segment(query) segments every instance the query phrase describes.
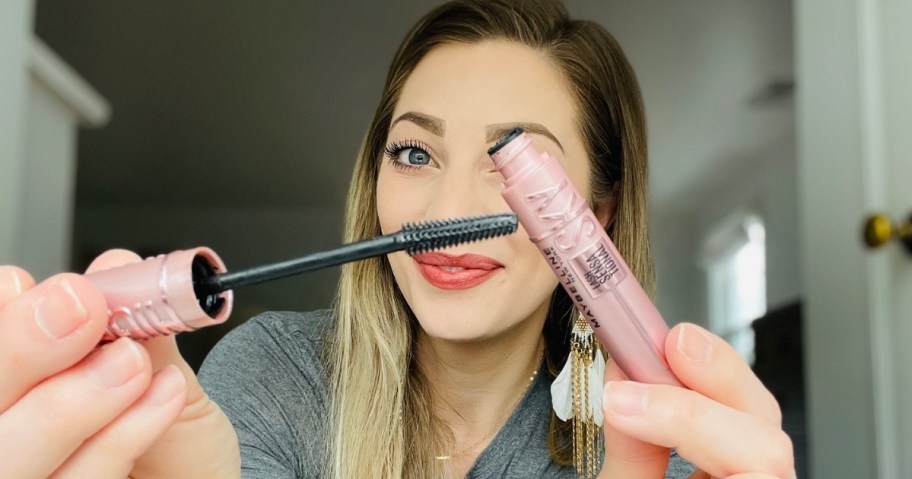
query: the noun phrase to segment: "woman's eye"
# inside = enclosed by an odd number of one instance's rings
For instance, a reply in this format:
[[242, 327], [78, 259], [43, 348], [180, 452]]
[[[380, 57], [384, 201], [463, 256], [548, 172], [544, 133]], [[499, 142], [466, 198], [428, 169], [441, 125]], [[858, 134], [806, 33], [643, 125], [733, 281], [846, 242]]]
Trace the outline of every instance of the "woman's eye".
[[398, 155], [398, 160], [403, 163], [410, 165], [426, 165], [430, 163], [430, 155], [425, 151], [416, 147], [412, 147], [401, 150]]
[[419, 169], [428, 166], [432, 166], [434, 162], [426, 147], [414, 140], [406, 140], [408, 141], [393, 143], [387, 146], [385, 150], [386, 155], [394, 167], [407, 170]]

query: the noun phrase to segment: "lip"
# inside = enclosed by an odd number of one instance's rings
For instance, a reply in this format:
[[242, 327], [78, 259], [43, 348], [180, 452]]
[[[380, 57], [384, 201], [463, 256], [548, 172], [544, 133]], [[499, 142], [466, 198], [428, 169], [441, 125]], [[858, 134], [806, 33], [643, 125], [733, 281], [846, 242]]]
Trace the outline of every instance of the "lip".
[[[465, 254], [456, 256], [438, 252], [430, 252], [413, 256], [423, 277], [433, 286], [446, 290], [462, 290], [471, 288], [480, 284], [491, 278], [495, 273], [503, 268], [503, 264], [492, 258], [475, 254]], [[443, 268], [464, 268], [458, 271], [448, 271]]]

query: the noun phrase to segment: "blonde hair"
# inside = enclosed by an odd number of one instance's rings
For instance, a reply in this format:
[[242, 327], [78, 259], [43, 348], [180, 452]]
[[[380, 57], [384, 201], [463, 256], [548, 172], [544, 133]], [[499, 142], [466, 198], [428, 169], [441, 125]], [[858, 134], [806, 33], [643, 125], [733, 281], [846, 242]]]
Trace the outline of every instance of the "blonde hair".
[[[405, 81], [424, 56], [438, 45], [449, 43], [476, 43], [487, 40], [515, 41], [546, 53], [563, 75], [577, 103], [579, 131], [591, 160], [591, 204], [614, 209], [609, 234], [646, 290], [652, 291], [654, 276], [647, 233], [646, 212], [647, 165], [645, 120], [639, 89], [633, 72], [616, 41], [600, 26], [592, 22], [572, 20], [559, 0], [463, 0], [446, 3], [424, 16], [407, 35], [394, 56], [378, 106], [357, 159], [347, 202], [345, 241], [358, 241], [380, 234], [376, 200], [376, 187], [381, 155], [389, 131], [392, 114]], [[447, 465], [433, 459], [436, 452], [449, 450], [451, 433], [432, 413], [430, 389], [415, 362], [414, 351], [417, 323], [397, 286], [387, 259], [381, 257], [344, 266], [334, 307], [335, 316], [327, 351], [330, 387], [330, 439], [328, 445], [330, 477], [437, 478], [447, 474]], [[553, 375], [566, 362], [569, 319], [572, 303], [560, 287], [555, 290], [544, 330], [549, 368]], [[572, 464], [568, 426], [552, 415], [549, 443], [553, 459], [562, 464]]]

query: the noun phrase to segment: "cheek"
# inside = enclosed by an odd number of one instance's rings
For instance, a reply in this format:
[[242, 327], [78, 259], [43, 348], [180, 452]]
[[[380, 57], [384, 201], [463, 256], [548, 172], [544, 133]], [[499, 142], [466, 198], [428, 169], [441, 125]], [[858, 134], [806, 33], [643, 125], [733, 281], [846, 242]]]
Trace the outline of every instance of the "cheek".
[[400, 230], [404, 223], [422, 220], [427, 199], [422, 196], [421, 190], [411, 187], [407, 179], [397, 177], [394, 172], [386, 171], [386, 167], [382, 167], [378, 177], [376, 199], [377, 211], [382, 233], [387, 234]]
[[525, 280], [523, 282], [530, 286], [550, 291], [559, 283], [551, 268], [536, 245], [529, 240], [527, 233], [520, 225], [520, 229], [511, 238], [511, 247], [514, 252], [517, 263], [522, 264], [523, 274]]

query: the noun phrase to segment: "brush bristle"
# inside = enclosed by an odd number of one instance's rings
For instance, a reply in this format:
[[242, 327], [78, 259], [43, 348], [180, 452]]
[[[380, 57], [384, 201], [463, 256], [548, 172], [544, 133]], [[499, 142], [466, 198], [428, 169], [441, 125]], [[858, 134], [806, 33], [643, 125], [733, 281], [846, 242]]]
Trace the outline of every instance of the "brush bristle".
[[514, 233], [518, 225], [516, 216], [511, 213], [442, 220], [435, 220], [419, 223], [407, 224], [401, 229], [406, 245], [405, 250], [410, 256], [427, 251], [442, 249], [460, 244], [482, 240]]

